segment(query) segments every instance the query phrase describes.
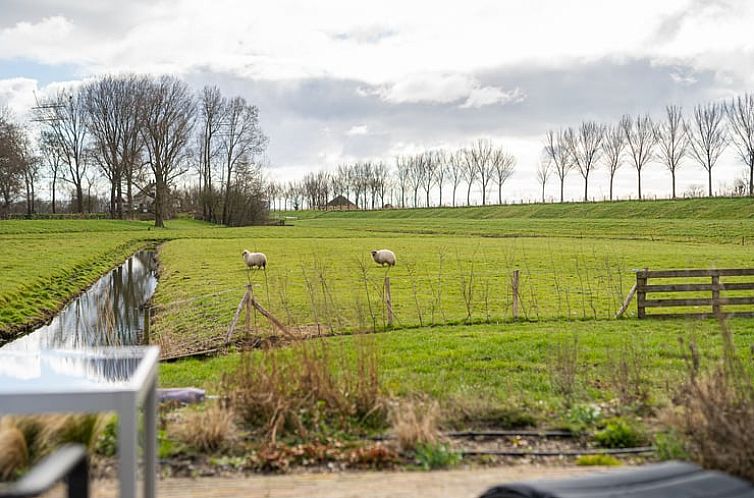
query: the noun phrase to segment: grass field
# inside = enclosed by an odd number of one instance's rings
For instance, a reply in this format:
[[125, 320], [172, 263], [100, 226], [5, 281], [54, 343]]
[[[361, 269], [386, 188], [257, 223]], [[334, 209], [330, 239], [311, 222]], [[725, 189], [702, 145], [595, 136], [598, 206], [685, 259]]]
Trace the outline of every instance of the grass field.
[[[580, 390], [586, 398], [602, 399], [611, 396], [607, 377], [613, 360], [625, 344], [638, 344], [645, 358], [647, 382], [659, 391], [676, 380], [683, 366], [678, 338], [694, 334], [713, 356], [719, 353], [715, 323], [637, 321], [632, 307], [623, 320], [611, 319], [634, 280], [635, 268], [753, 267], [754, 205], [750, 199], [700, 200], [399, 210], [371, 212], [285, 213], [288, 227], [220, 228], [188, 220], [175, 220], [164, 230], [151, 229], [148, 223], [106, 221], [0, 221], [0, 330], [8, 336], [44, 318], [140, 246], [159, 245], [160, 283], [154, 299], [153, 332], [160, 345], [182, 351], [214, 344], [223, 337], [247, 283], [252, 282], [257, 300], [287, 324], [347, 334], [362, 330], [384, 332], [373, 336], [381, 357], [381, 369], [387, 387], [395, 394], [423, 392], [442, 399], [479, 395], [500, 400], [516, 399], [553, 405], [558, 403], [547, 368], [558, 345], [578, 337], [583, 374]], [[165, 385], [212, 385], [238, 358], [232, 355], [204, 361], [195, 360], [163, 365], [162, 378]], [[244, 248], [266, 252], [270, 263], [266, 272], [246, 272], [240, 254]], [[398, 254], [398, 265], [388, 273], [371, 262], [369, 250], [388, 246]], [[520, 270], [521, 323], [512, 323], [510, 278], [514, 269]], [[382, 280], [390, 275], [395, 316], [394, 330], [386, 327]], [[741, 319], [734, 322], [735, 337], [743, 348], [751, 342], [754, 322]], [[356, 339], [349, 335], [330, 340], [348, 356]], [[257, 325], [268, 326], [262, 317], [254, 318]]]

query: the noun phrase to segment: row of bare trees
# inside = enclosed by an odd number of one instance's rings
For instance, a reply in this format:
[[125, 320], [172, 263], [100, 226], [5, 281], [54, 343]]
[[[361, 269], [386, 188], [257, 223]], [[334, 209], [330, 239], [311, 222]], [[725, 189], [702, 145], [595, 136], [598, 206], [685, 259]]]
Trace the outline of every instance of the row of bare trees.
[[613, 200], [613, 183], [616, 171], [627, 162], [637, 170], [638, 198], [642, 198], [642, 172], [650, 163], [659, 163], [667, 169], [671, 176], [672, 197], [676, 198], [676, 177], [679, 169], [689, 160], [698, 163], [707, 173], [708, 196], [713, 196], [712, 171], [726, 147], [732, 144], [747, 169], [747, 193], [754, 197], [754, 95], [745, 94], [724, 102], [713, 102], [696, 106], [690, 119], [684, 119], [681, 107], [674, 105], [667, 106], [663, 120], [655, 122], [647, 114], [634, 116], [625, 115], [617, 124], [607, 125], [585, 120], [576, 128], [571, 127], [558, 131], [548, 130], [545, 136], [542, 159], [536, 173], [542, 192], [543, 202], [546, 183], [554, 173], [560, 184], [560, 201], [564, 201], [564, 185], [566, 177], [573, 171], [580, 174], [584, 182], [584, 201], [588, 200], [589, 176], [597, 167], [605, 167], [609, 176], [609, 198]]
[[466, 186], [466, 204], [470, 206], [472, 190], [476, 187], [481, 194], [482, 206], [491, 203], [492, 191], [497, 191], [497, 203], [503, 204], [503, 186], [515, 170], [516, 158], [503, 148], [486, 139], [478, 139], [469, 146], [453, 151], [437, 149], [415, 154], [395, 157], [394, 167], [380, 161], [363, 161], [339, 166], [335, 172], [322, 171], [309, 173], [299, 182], [290, 182], [285, 185], [271, 182], [268, 187], [268, 198], [279, 201], [277, 209], [298, 209], [305, 205], [312, 209], [326, 209], [330, 201], [340, 196], [353, 202], [354, 206], [364, 209], [380, 208], [393, 203], [401, 207], [419, 207], [423, 202], [426, 207], [432, 206], [433, 193], [438, 192], [438, 205], [443, 206], [443, 194], [445, 187], [452, 186], [451, 206], [456, 206], [459, 187]]
[[130, 215], [136, 207], [135, 196], [148, 199], [155, 217], [155, 226], [163, 226], [165, 217], [170, 208], [170, 197], [180, 178], [186, 179], [189, 172], [196, 171], [198, 178], [197, 202], [205, 219], [230, 225], [237, 207], [250, 204], [239, 195], [253, 191], [261, 195], [259, 162], [268, 142], [261, 129], [258, 109], [241, 97], [226, 98], [216, 87], [205, 87], [198, 97], [184, 81], [172, 76], [105, 75], [75, 88], [65, 89], [41, 99], [33, 109], [33, 121], [38, 124], [36, 132], [15, 123], [7, 111], [0, 112], [0, 166], [0, 188], [6, 209], [19, 194], [26, 179], [28, 214], [34, 213], [34, 191], [42, 165], [50, 182], [52, 214], [56, 212], [56, 197], [62, 182], [70, 186], [72, 193], [72, 212], [85, 213], [93, 182], [99, 181], [108, 184], [110, 217], [119, 218]]

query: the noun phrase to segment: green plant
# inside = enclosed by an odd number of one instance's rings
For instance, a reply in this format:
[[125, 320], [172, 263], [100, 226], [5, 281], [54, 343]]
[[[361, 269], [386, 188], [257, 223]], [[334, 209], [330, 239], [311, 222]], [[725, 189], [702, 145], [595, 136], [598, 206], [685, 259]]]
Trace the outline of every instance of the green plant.
[[571, 407], [566, 416], [568, 427], [572, 432], [579, 433], [584, 432], [598, 424], [602, 418], [602, 410], [598, 405], [592, 404], [579, 404]]
[[461, 455], [451, 450], [447, 444], [436, 444], [426, 444], [418, 445], [415, 450], [415, 458], [419, 466], [425, 470], [431, 470], [447, 468], [458, 464], [461, 460]]
[[639, 446], [646, 442], [646, 438], [643, 432], [633, 423], [631, 423], [625, 419], [616, 417], [607, 421], [603, 429], [595, 433], [594, 438], [596, 443], [600, 446], [606, 448], [627, 448]]
[[657, 455], [660, 460], [685, 460], [689, 459], [689, 455], [686, 450], [684, 442], [680, 434], [673, 429], [655, 434], [654, 438]]
[[103, 456], [112, 457], [117, 453], [117, 427], [118, 421], [117, 416], [112, 416], [107, 422], [101, 432], [95, 444], [95, 452]]
[[581, 455], [576, 459], [576, 464], [580, 466], [619, 466], [623, 463], [615, 457], [611, 455], [599, 454], [594, 454], [592, 455]]

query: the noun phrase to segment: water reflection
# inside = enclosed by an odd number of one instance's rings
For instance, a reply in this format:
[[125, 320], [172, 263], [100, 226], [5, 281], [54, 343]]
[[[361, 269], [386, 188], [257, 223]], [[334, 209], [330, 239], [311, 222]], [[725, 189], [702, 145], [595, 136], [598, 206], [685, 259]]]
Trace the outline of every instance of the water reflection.
[[139, 251], [131, 257], [122, 265], [104, 276], [80, 296], [71, 301], [50, 323], [0, 348], [4, 351], [35, 351], [49, 349], [78, 349], [86, 347], [129, 345], [141, 344], [144, 325], [143, 305], [152, 297], [157, 284], [155, 273], [155, 251]]

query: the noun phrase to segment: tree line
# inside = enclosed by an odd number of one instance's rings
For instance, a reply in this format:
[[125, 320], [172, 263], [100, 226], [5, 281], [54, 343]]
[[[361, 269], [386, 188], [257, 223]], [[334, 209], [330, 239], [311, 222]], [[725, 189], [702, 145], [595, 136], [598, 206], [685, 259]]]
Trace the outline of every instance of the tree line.
[[414, 154], [395, 157], [393, 165], [380, 161], [362, 161], [341, 165], [334, 171], [320, 171], [307, 173], [300, 181], [278, 182], [269, 182], [267, 196], [273, 203], [272, 208], [281, 210], [306, 208], [315, 209], [327, 209], [330, 202], [341, 196], [362, 209], [375, 209], [391, 206], [404, 208], [408, 207], [431, 206], [433, 192], [437, 191], [439, 195], [438, 205], [443, 205], [443, 188], [452, 187], [451, 204], [456, 207], [459, 188], [465, 187], [466, 204], [471, 204], [471, 191], [476, 185], [481, 193], [482, 206], [494, 202], [493, 194], [497, 192], [497, 204], [503, 204], [503, 186], [515, 170], [516, 158], [503, 147], [487, 139], [478, 139], [468, 146], [455, 150], [435, 149]]
[[[61, 182], [72, 191], [69, 212], [82, 213], [92, 210], [92, 187], [101, 181], [108, 185], [108, 211], [112, 218], [129, 217], [137, 208], [136, 196], [147, 201], [157, 226], [161, 226], [178, 198], [196, 207], [206, 220], [227, 224], [239, 224], [257, 219], [266, 206], [260, 161], [268, 141], [260, 126], [258, 108], [241, 97], [225, 98], [217, 87], [207, 86], [197, 96], [185, 82], [173, 76], [154, 77], [128, 74], [101, 76], [78, 87], [61, 90], [38, 101], [32, 110], [36, 130], [16, 123], [7, 109], [0, 110], [0, 190], [5, 211], [21, 194], [25, 194], [27, 214], [36, 213], [36, 188], [43, 172], [50, 182], [51, 212], [56, 213]], [[195, 174], [196, 184], [179, 192], [179, 179], [190, 179]]]
[[625, 115], [617, 123], [605, 125], [592, 121], [584, 121], [577, 127], [569, 127], [558, 131], [548, 130], [545, 135], [542, 158], [537, 170], [537, 180], [541, 187], [543, 203], [545, 187], [550, 177], [555, 174], [560, 185], [560, 202], [564, 201], [564, 185], [566, 177], [573, 172], [579, 173], [584, 183], [584, 201], [588, 201], [589, 176], [596, 168], [605, 168], [609, 176], [609, 199], [613, 200], [613, 182], [617, 170], [627, 163], [637, 171], [637, 196], [642, 199], [642, 172], [652, 163], [661, 165], [670, 173], [672, 199], [677, 197], [676, 180], [679, 170], [690, 162], [698, 164], [705, 170], [708, 195], [713, 196], [713, 170], [725, 149], [732, 145], [741, 161], [746, 167], [745, 180], [739, 180], [736, 190], [754, 197], [754, 95], [745, 94], [723, 102], [712, 102], [695, 106], [689, 119], [684, 118], [682, 108], [676, 105], [666, 105], [664, 117], [656, 122], [646, 113], [635, 116]]

